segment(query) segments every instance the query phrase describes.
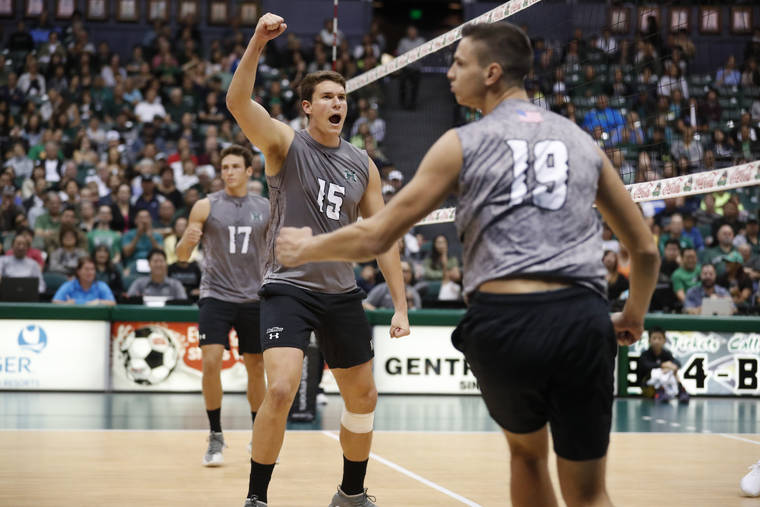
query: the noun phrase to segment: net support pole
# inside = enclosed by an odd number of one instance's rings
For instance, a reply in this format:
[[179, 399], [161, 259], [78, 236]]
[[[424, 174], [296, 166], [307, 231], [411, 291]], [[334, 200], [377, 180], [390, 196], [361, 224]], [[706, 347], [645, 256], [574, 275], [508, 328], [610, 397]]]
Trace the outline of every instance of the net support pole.
[[338, 6], [339, 0], [333, 0], [333, 30], [332, 53], [332, 69], [336, 71], [337, 53], [338, 24]]

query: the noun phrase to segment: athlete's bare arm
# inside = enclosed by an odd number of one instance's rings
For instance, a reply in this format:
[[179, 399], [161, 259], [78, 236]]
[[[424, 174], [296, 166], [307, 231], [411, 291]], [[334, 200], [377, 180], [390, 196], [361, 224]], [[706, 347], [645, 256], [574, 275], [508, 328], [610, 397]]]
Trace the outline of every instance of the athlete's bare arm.
[[630, 284], [630, 294], [622, 312], [613, 315], [613, 323], [618, 334], [618, 341], [623, 345], [631, 344], [638, 340], [643, 332], [644, 317], [648, 309], [651, 297], [655, 287], [660, 264], [659, 252], [650, 232], [638, 208], [631, 199], [618, 174], [604, 153], [598, 150], [604, 161], [599, 181], [596, 202], [598, 210], [630, 254], [631, 261]]
[[417, 222], [430, 212], [438, 208], [444, 199], [455, 190], [462, 165], [462, 149], [458, 135], [452, 129], [441, 137], [428, 151], [411, 181], [383, 208], [370, 218], [328, 234], [313, 236], [309, 228], [282, 228], [277, 240], [277, 258], [285, 266], [295, 266], [308, 262], [333, 260], [342, 261], [369, 260], [385, 252]]
[[267, 160], [265, 171], [267, 175], [274, 176], [279, 172], [295, 133], [290, 126], [272, 118], [263, 106], [251, 99], [259, 60], [268, 41], [274, 39], [286, 30], [287, 26], [282, 17], [268, 13], [259, 19], [254, 33], [234, 74], [227, 93], [226, 100], [227, 107], [248, 139], [263, 152]]
[[196, 202], [193, 206], [189, 215], [187, 227], [176, 247], [176, 253], [177, 257], [180, 262], [188, 262], [194, 249], [200, 241], [203, 233], [203, 228], [210, 212], [210, 203], [207, 197]]
[[[400, 257], [397, 248], [389, 248], [388, 250], [377, 256], [377, 261], [389, 288], [395, 311], [391, 324], [390, 333], [392, 338], [409, 335], [408, 310], [406, 295], [406, 290], [401, 269]], [[359, 206], [362, 217], [367, 219], [375, 215], [384, 208], [384, 203], [381, 190], [381, 179], [377, 167], [370, 158], [369, 163], [369, 181]]]

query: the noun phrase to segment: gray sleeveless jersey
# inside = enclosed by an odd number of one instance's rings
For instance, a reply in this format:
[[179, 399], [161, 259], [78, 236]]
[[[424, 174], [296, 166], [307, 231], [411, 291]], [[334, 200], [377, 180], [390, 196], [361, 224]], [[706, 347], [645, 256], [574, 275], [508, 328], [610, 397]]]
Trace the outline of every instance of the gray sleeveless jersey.
[[204, 255], [199, 297], [209, 297], [236, 303], [258, 301], [266, 252], [265, 237], [270, 212], [268, 199], [259, 196], [249, 195], [242, 197], [233, 197], [222, 190], [208, 195], [210, 206], [209, 214], [203, 228], [202, 245]]
[[314, 234], [327, 233], [355, 222], [359, 215], [359, 205], [369, 181], [369, 159], [365, 151], [359, 149], [342, 139], [339, 147], [333, 148], [323, 146], [312, 138], [305, 129], [296, 132], [280, 172], [274, 177], [267, 176], [271, 206], [271, 222], [267, 238], [269, 252], [264, 283], [285, 283], [309, 290], [324, 293], [347, 293], [357, 288], [351, 263], [333, 262], [310, 263], [293, 268], [282, 267], [274, 257], [274, 243], [281, 227], [310, 227]]
[[463, 245], [465, 293], [471, 294], [485, 281], [508, 277], [531, 276], [562, 278], [587, 287], [606, 297], [605, 270], [601, 261], [602, 253], [601, 222], [592, 206], [595, 200], [602, 161], [591, 138], [571, 121], [521, 100], [508, 99], [479, 121], [456, 129], [463, 148], [463, 165], [459, 179], [459, 198], [456, 213], [456, 226]]

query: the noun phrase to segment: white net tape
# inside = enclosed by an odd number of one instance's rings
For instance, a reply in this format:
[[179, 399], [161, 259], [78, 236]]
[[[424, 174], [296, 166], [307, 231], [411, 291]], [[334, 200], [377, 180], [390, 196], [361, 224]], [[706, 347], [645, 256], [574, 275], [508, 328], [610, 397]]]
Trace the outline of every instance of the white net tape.
[[442, 49], [461, 39], [462, 28], [467, 24], [493, 23], [504, 19], [537, 3], [542, 0], [511, 0], [433, 39], [395, 58], [389, 62], [374, 68], [347, 81], [345, 90], [349, 93], [391, 74], [410, 64]]
[[[634, 202], [640, 202], [689, 196], [734, 189], [756, 185], [760, 185], [760, 161], [754, 161], [748, 163], [717, 170], [695, 173], [676, 177], [629, 185], [625, 187], [630, 193]], [[416, 225], [427, 225], [453, 222], [455, 218], [455, 208], [444, 208], [436, 210], [420, 221]]]

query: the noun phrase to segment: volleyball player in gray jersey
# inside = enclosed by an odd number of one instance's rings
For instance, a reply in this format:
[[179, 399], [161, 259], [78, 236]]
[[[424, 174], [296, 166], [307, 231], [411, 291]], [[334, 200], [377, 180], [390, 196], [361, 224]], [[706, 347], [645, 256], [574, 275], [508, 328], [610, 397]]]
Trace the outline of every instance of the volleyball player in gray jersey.
[[[227, 95], [227, 105], [249, 140], [264, 152], [271, 200], [270, 253], [262, 292], [262, 343], [268, 388], [254, 425], [252, 462], [246, 506], [266, 506], [268, 485], [283, 439], [288, 413], [300, 381], [304, 353], [312, 331], [316, 334], [320, 349], [337, 382], [345, 404], [341, 418], [340, 441], [344, 457], [343, 479], [329, 505], [336, 507], [374, 505], [366, 493], [364, 481], [371, 444], [374, 413], [377, 397], [372, 371], [371, 331], [361, 304], [363, 295], [356, 285], [351, 264], [336, 262], [309, 264], [295, 268], [282, 267], [274, 259], [274, 238], [282, 226], [306, 227], [318, 233], [329, 232], [356, 221], [359, 215], [368, 218], [384, 207], [379, 172], [367, 154], [339, 138], [347, 110], [344, 78], [335, 72], [319, 72], [307, 75], [300, 84], [301, 105], [309, 118], [308, 128], [298, 132], [271, 117], [262, 106], [251, 100], [257, 64], [266, 43], [284, 32], [286, 25], [281, 17], [268, 13], [262, 17], [232, 79]], [[395, 310], [390, 331], [391, 338], [409, 334], [406, 298], [398, 250], [389, 248], [375, 256], [390, 288]]]
[[[466, 26], [448, 75], [457, 103], [483, 111], [482, 120], [445, 133], [426, 155], [413, 179], [377, 216], [330, 234], [314, 236], [307, 229], [283, 228], [277, 241], [277, 257], [285, 266], [317, 261], [362, 259], [387, 248], [452, 192], [459, 192], [456, 223], [463, 245], [465, 291], [470, 307], [451, 338], [457, 348], [463, 351], [478, 381], [490, 413], [504, 431], [510, 449], [512, 506], [557, 506], [548, 471], [548, 423], [551, 428], [562, 494], [567, 505], [610, 505], [605, 484], [605, 462], [611, 422], [615, 341], [627, 345], [639, 339], [658, 271], [659, 255], [646, 225], [609, 160], [574, 123], [531, 104], [522, 85], [533, 58], [529, 40], [523, 31], [508, 23]], [[605, 300], [600, 225], [593, 203], [631, 254], [630, 296], [622, 312], [609, 317]]]
[[248, 193], [247, 185], [253, 170], [253, 156], [249, 149], [233, 144], [221, 152], [221, 176], [225, 189], [213, 193], [195, 203], [191, 210], [187, 228], [176, 249], [179, 261], [187, 261], [200, 241], [204, 252], [199, 303], [199, 332], [202, 355], [202, 390], [210, 427], [208, 447], [202, 461], [203, 466], [220, 466], [223, 462], [223, 450], [225, 446], [220, 419], [223, 393], [221, 375], [224, 350], [229, 350], [229, 331], [234, 328], [238, 338], [238, 344], [248, 376], [247, 395], [254, 423], [265, 392], [264, 371], [260, 339], [260, 326], [259, 291], [262, 279], [265, 235], [270, 213], [268, 199]]

